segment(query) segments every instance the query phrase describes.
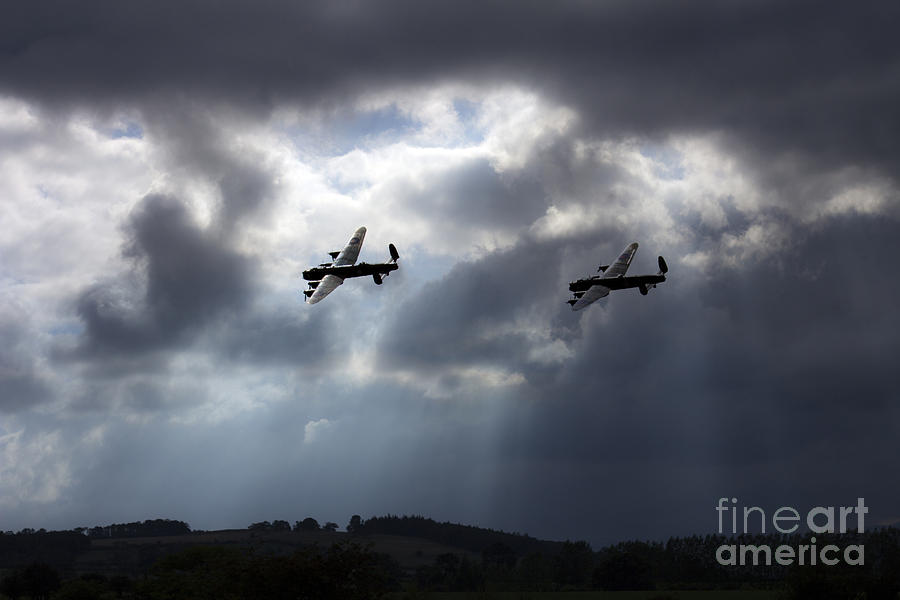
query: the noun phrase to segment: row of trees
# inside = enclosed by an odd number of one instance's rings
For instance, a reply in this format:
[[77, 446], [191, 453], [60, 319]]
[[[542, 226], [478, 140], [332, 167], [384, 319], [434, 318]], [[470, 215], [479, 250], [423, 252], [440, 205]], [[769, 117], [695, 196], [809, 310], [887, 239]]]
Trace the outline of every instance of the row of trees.
[[34, 600], [99, 600], [103, 598], [121, 598], [135, 588], [135, 582], [128, 577], [120, 576], [107, 577], [99, 574], [91, 573], [64, 581], [53, 567], [44, 563], [34, 563], [24, 568], [13, 571], [0, 580], [0, 593], [12, 600], [27, 598]]
[[508, 546], [502, 543], [495, 543], [483, 550], [481, 555], [448, 553], [437, 556], [431, 565], [417, 568], [415, 576], [416, 583], [420, 590], [447, 592], [475, 592], [484, 590], [530, 592], [603, 588], [591, 581], [594, 568], [594, 554], [589, 544], [581, 541], [561, 543], [559, 552], [551, 554], [533, 553], [520, 557]]
[[32, 528], [24, 528], [18, 532], [8, 531], [0, 532], [0, 540], [16, 536], [28, 536], [67, 533], [75, 533], [92, 538], [127, 537], [151, 537], [181, 535], [191, 533], [191, 529], [187, 522], [167, 519], [153, 519], [128, 523], [112, 524], [103, 526], [85, 527], [79, 527], [66, 531], [48, 531], [43, 528], [36, 530]]
[[18, 533], [6, 533], [0, 534], [0, 568], [14, 568], [21, 567], [36, 561], [60, 566], [72, 563], [76, 556], [90, 548], [90, 540], [80, 532], [68, 531], [23, 530]]
[[139, 597], [175, 600], [201, 598], [239, 598], [248, 600], [282, 598], [306, 598], [352, 600], [372, 600], [398, 589], [400, 572], [396, 562], [386, 555], [376, 553], [355, 543], [341, 543], [324, 550], [313, 547], [299, 550], [290, 555], [257, 555], [252, 552], [223, 547], [194, 547], [158, 561], [147, 578], [139, 583], [136, 590]]
[[561, 543], [543, 541], [524, 534], [510, 533], [489, 529], [447, 522], [437, 522], [432, 519], [417, 515], [409, 516], [388, 515], [362, 520], [359, 515], [353, 515], [347, 527], [348, 534], [367, 535], [383, 534], [423, 538], [478, 553], [492, 544], [503, 543], [519, 555], [535, 552], [554, 553], [560, 550]]
[[478, 591], [486, 589], [514, 591], [547, 591], [571, 589], [632, 590], [676, 589], [733, 589], [745, 586], [786, 589], [790, 598], [844, 599], [857, 597], [895, 599], [900, 591], [900, 529], [886, 528], [849, 536], [818, 536], [819, 545], [833, 543], [841, 547], [849, 543], [865, 545], [866, 562], [862, 565], [849, 565], [842, 562], [836, 565], [765, 565], [723, 566], [716, 561], [716, 550], [723, 544], [767, 545], [773, 548], [783, 544], [795, 547], [808, 541], [808, 535], [693, 536], [669, 539], [666, 543], [625, 542], [603, 548], [595, 553], [587, 542], [564, 542], [557, 553], [517, 554], [512, 548], [501, 543], [486, 547], [480, 555], [448, 554], [438, 556], [432, 565], [417, 569], [416, 581], [420, 589], [434, 591]]
[[186, 522], [177, 520], [163, 519], [153, 519], [128, 523], [114, 524], [89, 528], [84, 527], [76, 528], [75, 531], [82, 533], [92, 538], [119, 538], [152, 537], [172, 536], [189, 534], [192, 530]]
[[315, 518], [308, 517], [301, 521], [295, 521], [293, 528], [288, 521], [283, 520], [265, 521], [254, 523], [247, 527], [249, 530], [258, 531], [323, 531], [333, 532], [337, 530], [338, 526], [335, 522], [328, 522], [321, 526]]
[[237, 598], [248, 600], [283, 598], [315, 598], [323, 600], [373, 600], [399, 588], [400, 570], [396, 563], [388, 557], [353, 543], [335, 544], [327, 550], [312, 548], [299, 550], [288, 556], [256, 555], [251, 551], [217, 546], [196, 546], [158, 560], [146, 576], [136, 581], [124, 576], [107, 577], [96, 574], [89, 574], [63, 581], [57, 571], [49, 565], [36, 563], [7, 574], [0, 582], [0, 593], [12, 600], [95, 600], [125, 597], [174, 600], [204, 598]]
[[[408, 574], [420, 589], [439, 591], [476, 591], [484, 589], [516, 591], [547, 591], [569, 589], [640, 590], [665, 589], [724, 589], [750, 586], [760, 588], [788, 587], [794, 597], [847, 598], [864, 591], [868, 598], [895, 598], [900, 589], [900, 529], [888, 528], [838, 536], [818, 535], [817, 546], [853, 544], [866, 547], [864, 565], [777, 565], [721, 565], [715, 558], [721, 545], [797, 546], [809, 543], [808, 534], [743, 535], [732, 537], [707, 535], [672, 538], [665, 542], [623, 542], [594, 551], [587, 542], [545, 542], [528, 536], [436, 521], [419, 516], [384, 516], [363, 520], [355, 514], [346, 527], [351, 540], [358, 541], [361, 536], [385, 534], [427, 539], [460, 549], [457, 553], [439, 555], [433, 563]], [[165, 584], [166, 576], [181, 577], [169, 571], [188, 572], [191, 578], [219, 572], [227, 563], [237, 570], [240, 585], [263, 585], [263, 580], [241, 579], [241, 569], [260, 568], [288, 586], [284, 574], [320, 568], [336, 576], [330, 562], [344, 556], [366, 561], [368, 570], [381, 569], [386, 581], [395, 582], [401, 575], [396, 562], [355, 546], [344, 546], [333, 555], [306, 548], [287, 556], [303, 538], [284, 538], [290, 542], [271, 548], [251, 540], [241, 548], [206, 549], [190, 560], [190, 550], [177, 555], [182, 559], [163, 559], [145, 585], [150, 592]], [[0, 535], [0, 567], [14, 570], [2, 582], [1, 593], [14, 598], [17, 593], [39, 598], [35, 581], [53, 581], [40, 575], [43, 571], [31, 564], [36, 562], [70, 574], [76, 557], [91, 547], [90, 531], [49, 532], [32, 530]], [[186, 522], [159, 520], [105, 527], [106, 535], [145, 535], [149, 532], [190, 532]], [[338, 526], [330, 521], [323, 526], [310, 517], [291, 525], [286, 521], [252, 523], [250, 530], [279, 531], [334, 531]], [[152, 545], [157, 557], [193, 542], [177, 539], [167, 546]], [[254, 556], [249, 547], [277, 553], [281, 556]], [[100, 585], [95, 581], [72, 583], [82, 588]], [[143, 555], [150, 547], [134, 550]], [[147, 597], [169, 597], [163, 593]]]

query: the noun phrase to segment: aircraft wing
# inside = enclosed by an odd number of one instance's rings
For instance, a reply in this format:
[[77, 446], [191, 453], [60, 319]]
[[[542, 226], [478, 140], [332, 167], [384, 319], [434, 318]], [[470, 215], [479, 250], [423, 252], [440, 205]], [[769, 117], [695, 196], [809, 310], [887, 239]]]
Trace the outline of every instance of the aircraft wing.
[[636, 242], [626, 247], [621, 253], [614, 263], [609, 266], [604, 272], [603, 276], [604, 278], [617, 277], [626, 273], [638, 248], [638, 243]]
[[356, 263], [366, 234], [366, 227], [359, 227], [354, 233], [347, 244], [334, 261], [333, 265], [337, 266], [352, 265]]
[[314, 293], [309, 298], [307, 302], [310, 304], [315, 304], [323, 299], [335, 289], [343, 283], [343, 279], [331, 274], [327, 274], [321, 281], [315, 289]]
[[582, 309], [599, 299], [606, 296], [610, 293], [610, 289], [602, 285], [593, 285], [572, 306], [572, 311], [577, 311]]

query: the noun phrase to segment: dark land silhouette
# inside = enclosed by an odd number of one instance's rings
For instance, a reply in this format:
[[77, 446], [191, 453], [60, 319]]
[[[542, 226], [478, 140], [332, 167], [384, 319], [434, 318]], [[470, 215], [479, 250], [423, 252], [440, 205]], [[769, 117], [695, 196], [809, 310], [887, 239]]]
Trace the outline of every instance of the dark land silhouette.
[[279, 520], [251, 523], [246, 529], [195, 531], [182, 521], [159, 519], [62, 531], [27, 530], [0, 533], [0, 594], [7, 598], [346, 598], [414, 597], [429, 592], [512, 592], [537, 594], [581, 590], [770, 590], [791, 598], [896, 598], [900, 588], [900, 530], [892, 527], [838, 536], [818, 535], [819, 548], [831, 542], [842, 548], [850, 544], [865, 545], [865, 564], [808, 565], [718, 564], [716, 551], [724, 545], [793, 546], [809, 543], [809, 534], [675, 537], [663, 542], [626, 541], [594, 550], [586, 541], [543, 541], [527, 535], [435, 521], [426, 517], [386, 515], [365, 520], [354, 514], [341, 532], [333, 521], [321, 524], [311, 516], [294, 522]]

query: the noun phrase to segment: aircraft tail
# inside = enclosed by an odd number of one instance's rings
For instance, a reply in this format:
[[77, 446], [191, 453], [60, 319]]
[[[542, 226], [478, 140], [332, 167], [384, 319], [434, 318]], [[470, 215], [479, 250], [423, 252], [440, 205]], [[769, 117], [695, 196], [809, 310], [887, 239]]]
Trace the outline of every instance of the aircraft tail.
[[[665, 282], [665, 275], [668, 271], [668, 267], [665, 259], [659, 255], [658, 260], [659, 271], [656, 275], [662, 278], [660, 279]], [[656, 283], [640, 283], [638, 286], [639, 290], [642, 295], [647, 295], [650, 289], [656, 288]]]
[[[399, 254], [394, 244], [390, 242], [389, 247], [389, 253], [391, 257], [387, 264], [396, 264], [399, 259]], [[390, 271], [387, 271], [383, 273], [373, 273], [373, 280], [376, 285], [382, 285], [383, 279], [389, 276]]]

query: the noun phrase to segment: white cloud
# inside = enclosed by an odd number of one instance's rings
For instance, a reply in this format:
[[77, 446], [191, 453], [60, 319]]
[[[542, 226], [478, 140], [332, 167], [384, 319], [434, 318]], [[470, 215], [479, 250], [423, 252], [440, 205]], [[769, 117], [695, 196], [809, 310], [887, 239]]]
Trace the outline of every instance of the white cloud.
[[325, 418], [321, 418], [322, 419], [308, 421], [304, 428], [304, 435], [303, 444], [313, 444], [329, 431], [332, 427], [332, 422]]
[[0, 508], [13, 509], [22, 504], [36, 503], [41, 504], [51, 503], [59, 499], [63, 491], [71, 482], [71, 469], [62, 440], [62, 436], [59, 431], [39, 432], [28, 436], [23, 429], [18, 431], [0, 436]]

